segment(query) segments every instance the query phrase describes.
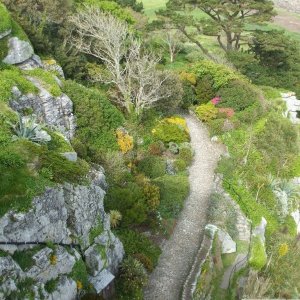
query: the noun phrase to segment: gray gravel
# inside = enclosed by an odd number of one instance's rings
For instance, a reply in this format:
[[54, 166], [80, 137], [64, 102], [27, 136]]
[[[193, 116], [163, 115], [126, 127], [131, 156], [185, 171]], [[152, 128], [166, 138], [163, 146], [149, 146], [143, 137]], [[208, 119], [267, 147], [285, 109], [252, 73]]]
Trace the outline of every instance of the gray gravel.
[[164, 244], [158, 265], [150, 276], [148, 284], [144, 292], [144, 299], [149, 300], [155, 299], [170, 300], [180, 299], [180, 296], [183, 285], [193, 263], [194, 259], [203, 237], [204, 228], [206, 224], [206, 218], [209, 199], [213, 187], [214, 171], [217, 164], [218, 160], [224, 149], [219, 144], [211, 142], [207, 129], [194, 116], [185, 116], [190, 131], [192, 147], [195, 151], [194, 161], [189, 171], [190, 190], [190, 194], [187, 200], [179, 218], [173, 234], [168, 241]]

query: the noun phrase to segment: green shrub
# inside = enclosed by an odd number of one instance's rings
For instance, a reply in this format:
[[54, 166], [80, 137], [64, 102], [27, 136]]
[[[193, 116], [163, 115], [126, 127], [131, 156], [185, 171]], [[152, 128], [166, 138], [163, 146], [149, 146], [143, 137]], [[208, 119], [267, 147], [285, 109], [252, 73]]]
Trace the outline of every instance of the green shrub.
[[268, 86], [259, 86], [259, 88], [263, 91], [264, 97], [268, 100], [275, 100], [280, 98], [281, 100], [281, 95], [279, 90], [275, 88]]
[[195, 91], [195, 88], [191, 85], [187, 83], [183, 83], [183, 91], [182, 102], [181, 106], [183, 109], [187, 109], [191, 106], [197, 103], [198, 102]]
[[226, 86], [230, 81], [239, 79], [242, 76], [223, 64], [218, 64], [211, 61], [205, 60], [202, 61], [191, 66], [191, 70], [188, 71], [190, 72], [195, 73], [198, 79], [202, 79], [208, 76], [213, 79], [213, 88], [214, 90], [218, 90], [222, 87]]
[[77, 124], [76, 137], [81, 143], [87, 147], [87, 153], [93, 160], [97, 156], [99, 152], [105, 152], [109, 149], [114, 150], [118, 150], [117, 140], [116, 139], [115, 130], [123, 124], [124, 120], [122, 113], [114, 106], [109, 101], [103, 93], [95, 89], [90, 89], [71, 81], [66, 81], [63, 88], [63, 92], [67, 94], [72, 100], [74, 104], [74, 110], [77, 120]]
[[71, 141], [72, 146], [75, 151], [78, 155], [79, 157], [83, 158], [87, 158], [87, 146], [81, 142], [78, 138], [73, 138]]
[[0, 3], [0, 33], [4, 33], [2, 32], [9, 30], [11, 27], [11, 19], [10, 15], [8, 11], [4, 5], [5, 4]]
[[48, 133], [51, 137], [51, 141], [47, 143], [47, 146], [49, 150], [52, 150], [59, 153], [68, 152], [73, 152], [74, 150], [70, 144], [66, 141], [63, 135], [59, 132], [52, 132], [48, 131]]
[[76, 261], [70, 274], [68, 276], [77, 282], [77, 285], [79, 281], [80, 282], [85, 290], [89, 290], [90, 288], [90, 284], [88, 280], [88, 272], [85, 264], [83, 260], [81, 259], [80, 259]]
[[220, 107], [229, 107], [237, 111], [241, 111], [253, 105], [259, 98], [259, 96], [257, 92], [248, 82], [240, 80], [236, 80], [229, 82], [227, 86], [219, 90], [219, 94], [221, 97], [221, 102], [217, 105]]
[[59, 85], [55, 79], [54, 74], [51, 74], [53, 73], [47, 71], [40, 68], [34, 68], [36, 69], [25, 71], [25, 73], [26, 75], [34, 77], [42, 82], [42, 84], [46, 90], [47, 89], [53, 96], [57, 97], [61, 95], [62, 93], [61, 89]]
[[8, 101], [11, 96], [11, 91], [13, 86], [17, 86], [20, 90], [21, 92], [26, 94], [31, 92], [33, 93], [37, 92], [37, 88], [29, 81], [24, 77], [19, 69], [15, 67], [11, 67], [13, 68], [1, 70], [0, 73], [0, 101], [8, 102]]
[[24, 41], [28, 41], [30, 44], [30, 40], [29, 40], [27, 35], [26, 34], [23, 29], [16, 21], [12, 20], [11, 22], [12, 26], [12, 34], [10, 35], [15, 36]]
[[185, 171], [188, 165], [187, 164], [185, 161], [186, 160], [180, 159], [178, 159], [174, 161], [174, 167], [176, 171], [176, 172], [180, 172]]
[[141, 254], [145, 256], [146, 258], [150, 259], [151, 263], [154, 267], [156, 266], [161, 252], [160, 248], [152, 242], [149, 238], [142, 234], [132, 230], [126, 229], [125, 230], [121, 229], [123, 230], [118, 230], [117, 229], [116, 234], [120, 239], [123, 244], [126, 255], [133, 256], [137, 254]]
[[267, 164], [268, 164], [270, 169], [274, 174], [280, 170], [284, 167], [284, 162], [289, 158], [298, 155], [299, 151], [297, 143], [298, 136], [295, 128], [290, 121], [277, 114], [271, 114], [268, 118], [265, 125], [264, 129], [260, 133], [256, 135], [254, 142], [257, 149], [261, 151]]
[[120, 279], [117, 283], [117, 291], [122, 295], [118, 295], [118, 299], [130, 299], [143, 300], [143, 293], [142, 289], [145, 285], [147, 281], [147, 274], [145, 269], [143, 265], [136, 259], [130, 256], [123, 261], [121, 266]]
[[264, 245], [259, 236], [254, 236], [251, 241], [250, 252], [249, 265], [253, 268], [257, 270], [261, 270], [265, 265], [267, 262], [267, 256], [266, 254]]
[[45, 289], [49, 294], [53, 293], [56, 289], [59, 279], [60, 278], [55, 278], [57, 279], [52, 279], [46, 282], [44, 288], [45, 286]]
[[287, 230], [288, 234], [293, 237], [296, 237], [297, 235], [297, 226], [295, 221], [292, 216], [287, 216], [284, 222], [283, 227], [283, 228]]
[[147, 177], [152, 178], [156, 178], [162, 176], [166, 173], [166, 165], [165, 161], [161, 158], [156, 156], [148, 156], [146, 157], [138, 163], [138, 167], [137, 165], [139, 172], [140, 172], [144, 173]]
[[118, 210], [122, 215], [122, 220], [120, 223], [121, 226], [128, 226], [132, 224], [140, 224], [146, 220], [148, 208], [147, 209], [146, 200], [142, 188], [137, 183], [129, 182], [125, 187], [111, 186], [106, 195], [105, 200], [105, 207], [106, 211], [114, 210]]
[[196, 89], [197, 99], [197, 104], [204, 104], [208, 102], [215, 97], [216, 93], [213, 87], [214, 81], [212, 76], [210, 75], [206, 75], [198, 80], [197, 83]]
[[185, 165], [190, 165], [192, 162], [193, 158], [193, 154], [194, 154], [192, 149], [191, 146], [186, 146], [186, 147], [182, 145], [180, 147], [179, 154], [179, 158], [185, 162], [187, 164]]
[[176, 218], [179, 214], [183, 207], [184, 202], [189, 193], [189, 184], [187, 176], [181, 175], [174, 175], [176, 176], [169, 175], [165, 175], [165, 176], [155, 179], [154, 182], [160, 189], [160, 205], [158, 209], [162, 217], [166, 219], [171, 218]]
[[39, 251], [43, 248], [40, 246], [35, 246], [34, 248], [22, 251], [16, 251], [12, 256], [12, 258], [16, 261], [23, 271], [25, 271], [31, 268], [34, 264], [35, 263], [32, 257]]
[[177, 118], [167, 118], [162, 120], [161, 120], [157, 126], [156, 125], [152, 131], [152, 132], [155, 139], [160, 140], [165, 143], [173, 142], [179, 144], [179, 143], [188, 142], [190, 139], [188, 131], [186, 127], [185, 126], [187, 125], [181, 125], [183, 124], [172, 122]]
[[210, 103], [199, 105], [195, 110], [196, 114], [201, 121], [206, 122], [207, 122], [216, 118], [218, 114], [218, 110], [213, 104], [209, 102]]

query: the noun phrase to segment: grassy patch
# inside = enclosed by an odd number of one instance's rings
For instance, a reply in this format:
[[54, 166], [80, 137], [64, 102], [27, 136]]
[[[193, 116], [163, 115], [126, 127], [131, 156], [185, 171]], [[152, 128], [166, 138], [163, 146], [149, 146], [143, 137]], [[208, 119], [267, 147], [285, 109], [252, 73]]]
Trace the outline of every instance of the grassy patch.
[[41, 81], [44, 88], [48, 90], [53, 96], [57, 97], [61, 95], [62, 93], [61, 89], [56, 80], [55, 79], [54, 75], [52, 73], [39, 68], [36, 68], [36, 69], [25, 71], [25, 74], [36, 78]]
[[24, 94], [32, 92], [32, 93], [36, 93], [37, 91], [36, 87], [29, 81], [24, 77], [22, 73], [18, 68], [14, 67], [10, 67], [9, 69], [0, 70], [0, 101], [8, 102], [8, 101], [11, 96], [11, 91], [13, 86], [17, 86], [20, 90]]
[[11, 27], [11, 18], [9, 13], [5, 6], [1, 3], [0, 4], [0, 34], [10, 29]]
[[41, 246], [36, 246], [33, 248], [28, 250], [20, 251], [16, 251], [12, 256], [12, 257], [19, 265], [23, 271], [25, 271], [29, 269], [34, 265], [34, 261], [32, 257], [39, 251], [44, 247]]
[[46, 282], [44, 288], [45, 286], [45, 289], [49, 294], [53, 293], [56, 289], [59, 279], [60, 278], [55, 278], [57, 279], [52, 279]]

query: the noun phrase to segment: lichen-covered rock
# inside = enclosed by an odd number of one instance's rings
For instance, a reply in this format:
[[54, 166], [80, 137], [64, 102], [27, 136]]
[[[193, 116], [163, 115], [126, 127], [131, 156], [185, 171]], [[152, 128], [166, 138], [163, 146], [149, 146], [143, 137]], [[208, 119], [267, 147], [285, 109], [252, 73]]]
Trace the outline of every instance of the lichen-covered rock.
[[[101, 283], [97, 282], [100, 273], [106, 270], [109, 274], [116, 273], [124, 255], [124, 249], [122, 244], [110, 230], [109, 216], [104, 212], [103, 200], [105, 192], [100, 186], [106, 186], [105, 177], [101, 172], [103, 168], [99, 167], [90, 173], [93, 174], [90, 185], [85, 186], [81, 185], [76, 186], [68, 183], [52, 188], [48, 188], [44, 194], [37, 197], [33, 200], [33, 207], [26, 213], [9, 212], [0, 219], [0, 240], [10, 242], [45, 242], [71, 244], [80, 244], [82, 249], [88, 249], [85, 251], [86, 265], [93, 281], [97, 286], [97, 290], [108, 278], [101, 279]], [[71, 273], [76, 261], [83, 257], [75, 250], [69, 250], [63, 246], [55, 245], [54, 249], [48, 247], [44, 247], [32, 256], [33, 265], [29, 269], [23, 270], [14, 262], [11, 256], [0, 257], [0, 274], [3, 279], [0, 283], [0, 292], [11, 292], [22, 278], [32, 278], [37, 282], [33, 285], [43, 290], [42, 284], [48, 281]], [[65, 278], [51, 295], [47, 295], [46, 299], [59, 299], [68, 300], [74, 299], [77, 291], [73, 281]], [[32, 246], [26, 245], [19, 246], [9, 245], [0, 245], [0, 248], [11, 253], [18, 249], [24, 251]], [[93, 237], [95, 225], [98, 236]], [[63, 291], [65, 287], [70, 287], [70, 292]]]
[[233, 240], [228, 233], [223, 230], [212, 224], [207, 224], [205, 228], [205, 231], [208, 236], [212, 239], [214, 238], [215, 234], [217, 234], [222, 246], [222, 254], [231, 253], [237, 252], [236, 251], [236, 242], [233, 241]]
[[26, 276], [33, 278], [41, 282], [45, 283], [50, 280], [54, 279], [63, 274], [67, 274], [71, 272], [76, 260], [72, 255], [68, 253], [64, 247], [59, 246], [54, 250], [47, 247], [41, 250], [32, 257], [34, 261], [34, 266], [26, 272]]
[[71, 299], [69, 300], [77, 299], [77, 285], [75, 281], [65, 276], [61, 277], [58, 283], [55, 291], [46, 298], [46, 299], [51, 300], [64, 300]]
[[0, 257], [0, 299], [4, 299], [4, 295], [8, 294], [13, 291], [17, 289], [16, 284], [16, 279], [18, 278], [22, 278], [24, 277], [24, 273], [21, 269], [14, 261], [10, 256], [5, 256], [7, 257]]
[[13, 37], [9, 39], [8, 45], [9, 49], [8, 54], [3, 60], [4, 63], [15, 65], [13, 64], [19, 64], [27, 60], [33, 56], [34, 52], [33, 48], [32, 47], [29, 42], [20, 40], [18, 37]]
[[60, 154], [66, 158], [66, 159], [70, 161], [75, 162], [77, 161], [77, 153], [75, 152], [65, 152]]
[[35, 54], [33, 56], [23, 62], [19, 64], [18, 65], [19, 68], [23, 70], [32, 70], [36, 68], [42, 68], [44, 67], [42, 62], [39, 56]]
[[71, 100], [67, 95], [63, 94], [61, 96], [57, 97], [52, 96], [39, 82], [31, 78], [31, 80], [39, 90], [39, 95], [30, 94], [26, 95], [22, 95], [22, 94], [17, 87], [14, 87], [12, 91], [13, 95], [10, 101], [10, 105], [12, 109], [20, 113], [27, 109], [31, 109], [40, 121], [50, 126], [54, 127], [64, 135], [67, 139], [71, 139], [74, 137], [76, 125], [75, 118], [73, 114], [73, 104]]

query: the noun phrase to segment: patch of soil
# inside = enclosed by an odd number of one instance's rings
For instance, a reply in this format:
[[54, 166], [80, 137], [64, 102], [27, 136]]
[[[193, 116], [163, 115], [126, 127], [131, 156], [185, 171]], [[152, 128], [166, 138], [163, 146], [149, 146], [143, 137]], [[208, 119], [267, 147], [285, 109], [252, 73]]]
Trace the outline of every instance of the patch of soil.
[[279, 12], [277, 16], [274, 19], [274, 23], [284, 28], [289, 31], [296, 32], [300, 32], [300, 17], [294, 16], [288, 13], [283, 12]]

